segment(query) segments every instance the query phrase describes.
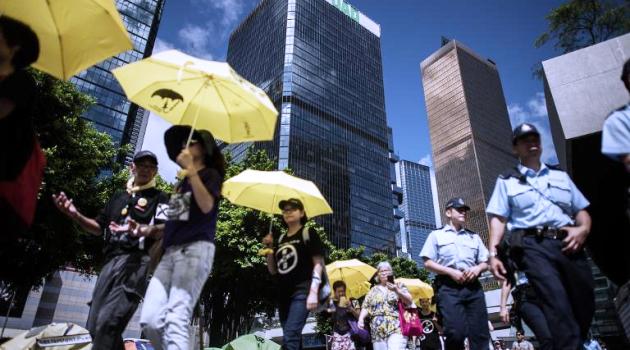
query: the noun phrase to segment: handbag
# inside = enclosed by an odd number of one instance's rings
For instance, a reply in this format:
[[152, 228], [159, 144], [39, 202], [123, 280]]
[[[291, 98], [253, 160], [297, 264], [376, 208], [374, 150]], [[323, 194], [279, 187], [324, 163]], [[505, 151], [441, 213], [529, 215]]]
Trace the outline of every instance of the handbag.
[[399, 298], [398, 302], [399, 316], [401, 332], [403, 336], [421, 336], [423, 333], [422, 326], [419, 314], [417, 308], [405, 308], [403, 302]]
[[351, 339], [361, 345], [368, 345], [371, 341], [371, 337], [368, 328], [368, 323], [365, 324], [366, 328], [362, 329], [358, 327], [358, 321], [353, 318], [347, 320], [350, 327], [350, 331]]

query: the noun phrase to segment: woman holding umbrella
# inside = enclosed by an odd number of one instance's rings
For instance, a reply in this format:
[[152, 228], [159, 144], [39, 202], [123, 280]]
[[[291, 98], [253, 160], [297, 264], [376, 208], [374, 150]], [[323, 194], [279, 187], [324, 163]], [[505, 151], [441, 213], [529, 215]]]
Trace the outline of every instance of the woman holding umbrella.
[[293, 198], [280, 201], [279, 206], [282, 211], [283, 220], [287, 227], [287, 233], [280, 236], [275, 247], [271, 232], [263, 240], [263, 245], [274, 250], [267, 254], [267, 264], [269, 272], [273, 275], [279, 274], [279, 312], [283, 333], [283, 348], [289, 350], [299, 350], [302, 342], [301, 336], [309, 311], [315, 310], [318, 306], [318, 292], [324, 267], [323, 250], [323, 245], [316, 232], [304, 227], [307, 219], [302, 202], [298, 199]]
[[[168, 219], [164, 227], [163, 242], [164, 254], [148, 286], [141, 315], [141, 324], [145, 333], [157, 349], [188, 349], [189, 340], [188, 325], [191, 319], [193, 310], [211, 270], [215, 249], [214, 243], [217, 217], [222, 183], [225, 173], [225, 161], [211, 133], [204, 130], [193, 130], [188, 126], [175, 125], [167, 130], [164, 137], [168, 155], [184, 169], [185, 177], [176, 187], [176, 193], [172, 195], [166, 215]], [[140, 227], [138, 233], [143, 235], [144, 229]]]

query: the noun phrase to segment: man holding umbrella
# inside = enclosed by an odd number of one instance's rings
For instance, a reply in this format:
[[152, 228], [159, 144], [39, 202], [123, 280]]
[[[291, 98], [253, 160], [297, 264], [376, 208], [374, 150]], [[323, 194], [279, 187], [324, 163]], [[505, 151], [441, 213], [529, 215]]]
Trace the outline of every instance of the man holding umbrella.
[[[140, 151], [135, 155], [130, 168], [133, 175], [127, 184], [126, 190], [115, 194], [98, 217], [94, 219], [86, 217], [74, 206], [73, 201], [63, 192], [53, 196], [53, 200], [58, 209], [87, 231], [95, 235], [104, 235], [105, 245], [104, 250], [106, 262], [100, 273], [95, 286], [88, 316], [87, 327], [93, 339], [93, 350], [124, 349], [122, 334], [142, 298], [147, 287], [150, 261], [148, 251], [156, 240], [160, 238], [160, 213], [165, 210], [169, 199], [167, 194], [157, 189], [155, 179], [158, 163], [157, 158], [151, 151]], [[138, 224], [151, 224], [158, 224], [148, 232], [144, 232], [142, 238], [137, 235]]]

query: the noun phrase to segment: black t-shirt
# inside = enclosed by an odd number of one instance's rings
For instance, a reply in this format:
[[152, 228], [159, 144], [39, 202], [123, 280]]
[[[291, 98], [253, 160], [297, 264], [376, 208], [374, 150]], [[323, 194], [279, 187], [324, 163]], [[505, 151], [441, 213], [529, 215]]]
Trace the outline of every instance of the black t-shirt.
[[355, 316], [351, 313], [350, 308], [353, 307], [353, 302], [349, 300], [347, 307], [340, 307], [338, 301], [334, 301], [335, 310], [332, 315], [333, 331], [341, 335], [343, 335], [350, 331], [350, 327], [348, 323], [349, 320], [355, 320]]
[[425, 348], [440, 349], [441, 345], [439, 337], [437, 325], [434, 319], [435, 315], [434, 311], [424, 315], [421, 309], [419, 313], [422, 324], [423, 330], [423, 337], [421, 337], [421, 348]]
[[176, 193], [171, 196], [168, 213], [168, 220], [165, 225], [163, 245], [165, 247], [199, 241], [207, 241], [214, 242], [218, 210], [220, 202], [221, 190], [223, 179], [217, 170], [209, 168], [204, 168], [197, 173], [206, 188], [214, 199], [214, 206], [209, 213], [204, 214], [199, 207], [195, 198], [193, 190], [188, 178], [183, 181], [178, 188]]
[[169, 198], [167, 194], [155, 188], [149, 188], [136, 193], [132, 195], [126, 192], [118, 192], [111, 198], [104, 209], [96, 219], [104, 233], [105, 243], [104, 252], [107, 260], [116, 255], [139, 251], [147, 251], [154, 242], [153, 239], [146, 237], [142, 238], [133, 236], [129, 233], [112, 233], [109, 228], [110, 222], [114, 222], [120, 225], [124, 225], [129, 218], [133, 219], [141, 224], [158, 224], [165, 221], [164, 212], [166, 209]]
[[[314, 266], [313, 261], [313, 256], [323, 256], [323, 246], [319, 237], [315, 231], [311, 230], [304, 232], [304, 227], [291, 236], [284, 234], [280, 236], [275, 254], [275, 256], [281, 289], [280, 292], [281, 297], [288, 297], [298, 294], [308, 294], [310, 287], [313, 270]], [[308, 236], [305, 244], [304, 236]]]
[[5, 99], [11, 101], [15, 106], [12, 112], [4, 118], [0, 119], [0, 181], [8, 181], [13, 180], [20, 174], [33, 150], [35, 135], [33, 128], [32, 113], [33, 102], [36, 91], [35, 83], [32, 77], [24, 70], [18, 70], [0, 82], [0, 100]]

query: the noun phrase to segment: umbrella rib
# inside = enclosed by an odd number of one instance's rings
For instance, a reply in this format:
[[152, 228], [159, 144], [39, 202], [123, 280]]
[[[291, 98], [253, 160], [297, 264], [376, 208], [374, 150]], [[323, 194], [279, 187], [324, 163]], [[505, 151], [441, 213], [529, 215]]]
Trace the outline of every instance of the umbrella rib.
[[[219, 90], [216, 86], [215, 84], [221, 83], [218, 81], [212, 84], [212, 85], [220, 99], [222, 103], [222, 106], [224, 109], [230, 120], [231, 118], [232, 120], [232, 116], [228, 109], [226, 104]], [[229, 128], [230, 132], [230, 136], [232, 136], [231, 130], [232, 128], [231, 127]]]
[[64, 56], [63, 45], [61, 34], [56, 20], [51, 7], [50, 0], [46, 0], [51, 18], [55, 26], [57, 34], [57, 36], [59, 44], [61, 61], [62, 75], [64, 77], [64, 81], [66, 79], [65, 58]]
[[[255, 110], [257, 111], [263, 121], [264, 121], [264, 116], [262, 112], [254, 105], [250, 103], [245, 98], [243, 101]], [[222, 85], [222, 87], [237, 95], [227, 84], [223, 84], [223, 82], [219, 81], [218, 83]], [[266, 123], [263, 123], [264, 126], [267, 127]], [[268, 132], [270, 131], [268, 130], [267, 130]]]

